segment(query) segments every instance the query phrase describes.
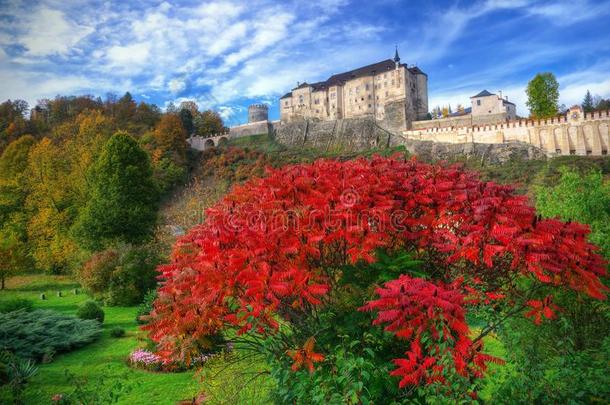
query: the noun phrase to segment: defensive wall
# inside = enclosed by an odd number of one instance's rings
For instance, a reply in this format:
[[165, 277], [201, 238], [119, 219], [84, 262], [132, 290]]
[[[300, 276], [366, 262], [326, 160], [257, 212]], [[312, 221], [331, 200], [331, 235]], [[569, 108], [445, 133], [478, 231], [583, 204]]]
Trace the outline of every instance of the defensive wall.
[[601, 111], [590, 113], [584, 113], [580, 107], [572, 107], [567, 114], [544, 120], [517, 120], [494, 124], [482, 125], [438, 127], [433, 125], [435, 120], [427, 121], [430, 125], [426, 128], [406, 130], [402, 132], [403, 137], [409, 140], [430, 141], [444, 143], [471, 143], [498, 144], [516, 142], [530, 144], [543, 150], [548, 156], [567, 155], [591, 155], [596, 156], [607, 155], [610, 148], [609, 128], [610, 122], [610, 111]]

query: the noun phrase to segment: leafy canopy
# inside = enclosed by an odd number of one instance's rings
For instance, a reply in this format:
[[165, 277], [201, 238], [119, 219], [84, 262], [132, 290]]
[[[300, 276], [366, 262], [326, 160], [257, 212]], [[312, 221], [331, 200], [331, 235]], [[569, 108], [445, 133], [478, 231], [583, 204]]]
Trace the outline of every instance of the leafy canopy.
[[[252, 180], [236, 188], [219, 203], [206, 211], [206, 221], [177, 242], [170, 264], [161, 267], [163, 281], [147, 328], [161, 355], [170, 358], [195, 356], [210, 337], [232, 327], [240, 334], [266, 335], [278, 333], [280, 323], [290, 325], [328, 304], [344, 266], [362, 261], [375, 262], [377, 249], [413, 251], [425, 262], [425, 275], [401, 276], [376, 290], [379, 298], [362, 303], [362, 309], [378, 312], [376, 323], [386, 325], [386, 329], [407, 344], [393, 374], [401, 376], [401, 386], [441, 382], [451, 373], [474, 379], [484, 373], [488, 361], [499, 361], [483, 353], [482, 337], [492, 326], [474, 340], [464, 317], [468, 311], [493, 306], [502, 307], [502, 318], [526, 313], [535, 319], [538, 313], [548, 318], [553, 316], [552, 297], [537, 297], [536, 286], [570, 289], [603, 300], [606, 288], [598, 278], [606, 273], [603, 260], [587, 240], [588, 228], [577, 223], [538, 218], [524, 196], [515, 196], [510, 186], [480, 182], [475, 175], [454, 166], [429, 165], [414, 161], [378, 157], [344, 162], [323, 160], [271, 170], [266, 178]], [[290, 352], [298, 366], [313, 367], [325, 357], [308, 338]], [[535, 288], [523, 292], [522, 285], [531, 285]]]
[[548, 118], [556, 115], [558, 111], [559, 85], [555, 77], [552, 73], [546, 72], [548, 73], [539, 73], [528, 83], [526, 91], [528, 98], [526, 103], [530, 110], [532, 117], [538, 119]]
[[158, 190], [153, 180], [150, 160], [147, 154], [132, 137], [119, 131], [109, 139], [98, 158], [90, 169], [91, 184], [90, 189], [90, 199], [80, 213], [74, 232], [83, 246], [96, 249], [111, 241], [119, 241], [129, 243], [141, 242], [149, 236], [155, 223], [158, 201]]

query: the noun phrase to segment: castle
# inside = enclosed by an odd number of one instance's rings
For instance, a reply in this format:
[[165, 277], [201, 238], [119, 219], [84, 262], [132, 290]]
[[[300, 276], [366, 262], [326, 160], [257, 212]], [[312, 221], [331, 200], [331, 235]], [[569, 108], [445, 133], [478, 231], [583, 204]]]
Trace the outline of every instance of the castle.
[[310, 84], [304, 82], [280, 98], [280, 121], [285, 122], [307, 119], [332, 120], [351, 118], [371, 117], [382, 122], [390, 118], [398, 121], [406, 129], [409, 122], [427, 117], [428, 110], [427, 75], [417, 67], [401, 64], [397, 48], [394, 58], [385, 60], [346, 72], [333, 75], [327, 80]]
[[[607, 155], [610, 148], [610, 112], [585, 113], [576, 105], [567, 114], [544, 120], [524, 120], [517, 117], [515, 104], [506, 97], [484, 90], [471, 97], [471, 107], [442, 118], [430, 119], [428, 112], [428, 77], [420, 68], [401, 63], [397, 48], [393, 58], [335, 75], [322, 82], [299, 84], [279, 100], [280, 120], [269, 121], [267, 104], [253, 104], [248, 109], [248, 123], [231, 127], [229, 137], [233, 138], [266, 133], [274, 134], [282, 143], [330, 147], [333, 142], [344, 142], [358, 148], [424, 141], [448, 144], [484, 144], [491, 145], [516, 143], [533, 145], [548, 156], [567, 155]], [[223, 140], [228, 134], [219, 134], [212, 140], [192, 140], [193, 147], [204, 149]]]

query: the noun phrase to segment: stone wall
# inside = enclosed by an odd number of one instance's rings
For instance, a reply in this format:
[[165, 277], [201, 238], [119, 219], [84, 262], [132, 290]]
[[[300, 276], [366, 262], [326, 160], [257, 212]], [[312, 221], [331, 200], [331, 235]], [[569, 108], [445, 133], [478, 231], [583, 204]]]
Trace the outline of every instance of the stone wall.
[[609, 133], [610, 119], [610, 112], [606, 111], [585, 114], [579, 107], [574, 107], [565, 115], [546, 120], [516, 120], [497, 124], [464, 126], [458, 127], [430, 127], [423, 129], [413, 129], [402, 132], [406, 139], [438, 142], [445, 143], [508, 143], [519, 142], [533, 145], [545, 151], [549, 156], [562, 155], [607, 155], [610, 148], [610, 137]]
[[264, 120], [266, 121], [262, 121], [245, 124], [232, 127], [228, 130], [231, 138], [237, 138], [247, 136], [262, 134], [268, 134], [270, 131], [271, 122]]
[[507, 113], [500, 113], [498, 114], [494, 114], [476, 115], [468, 114], [460, 116], [442, 118], [430, 120], [414, 121], [410, 129], [421, 130], [432, 128], [445, 128], [492, 124], [502, 123], [507, 121]]

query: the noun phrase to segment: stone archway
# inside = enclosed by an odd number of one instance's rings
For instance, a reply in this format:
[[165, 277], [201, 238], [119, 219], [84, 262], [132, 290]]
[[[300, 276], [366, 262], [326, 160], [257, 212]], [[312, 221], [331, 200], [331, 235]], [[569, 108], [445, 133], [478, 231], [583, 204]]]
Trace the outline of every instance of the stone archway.
[[205, 140], [204, 145], [204, 150], [215, 147], [215, 144], [213, 139], [209, 138]]

